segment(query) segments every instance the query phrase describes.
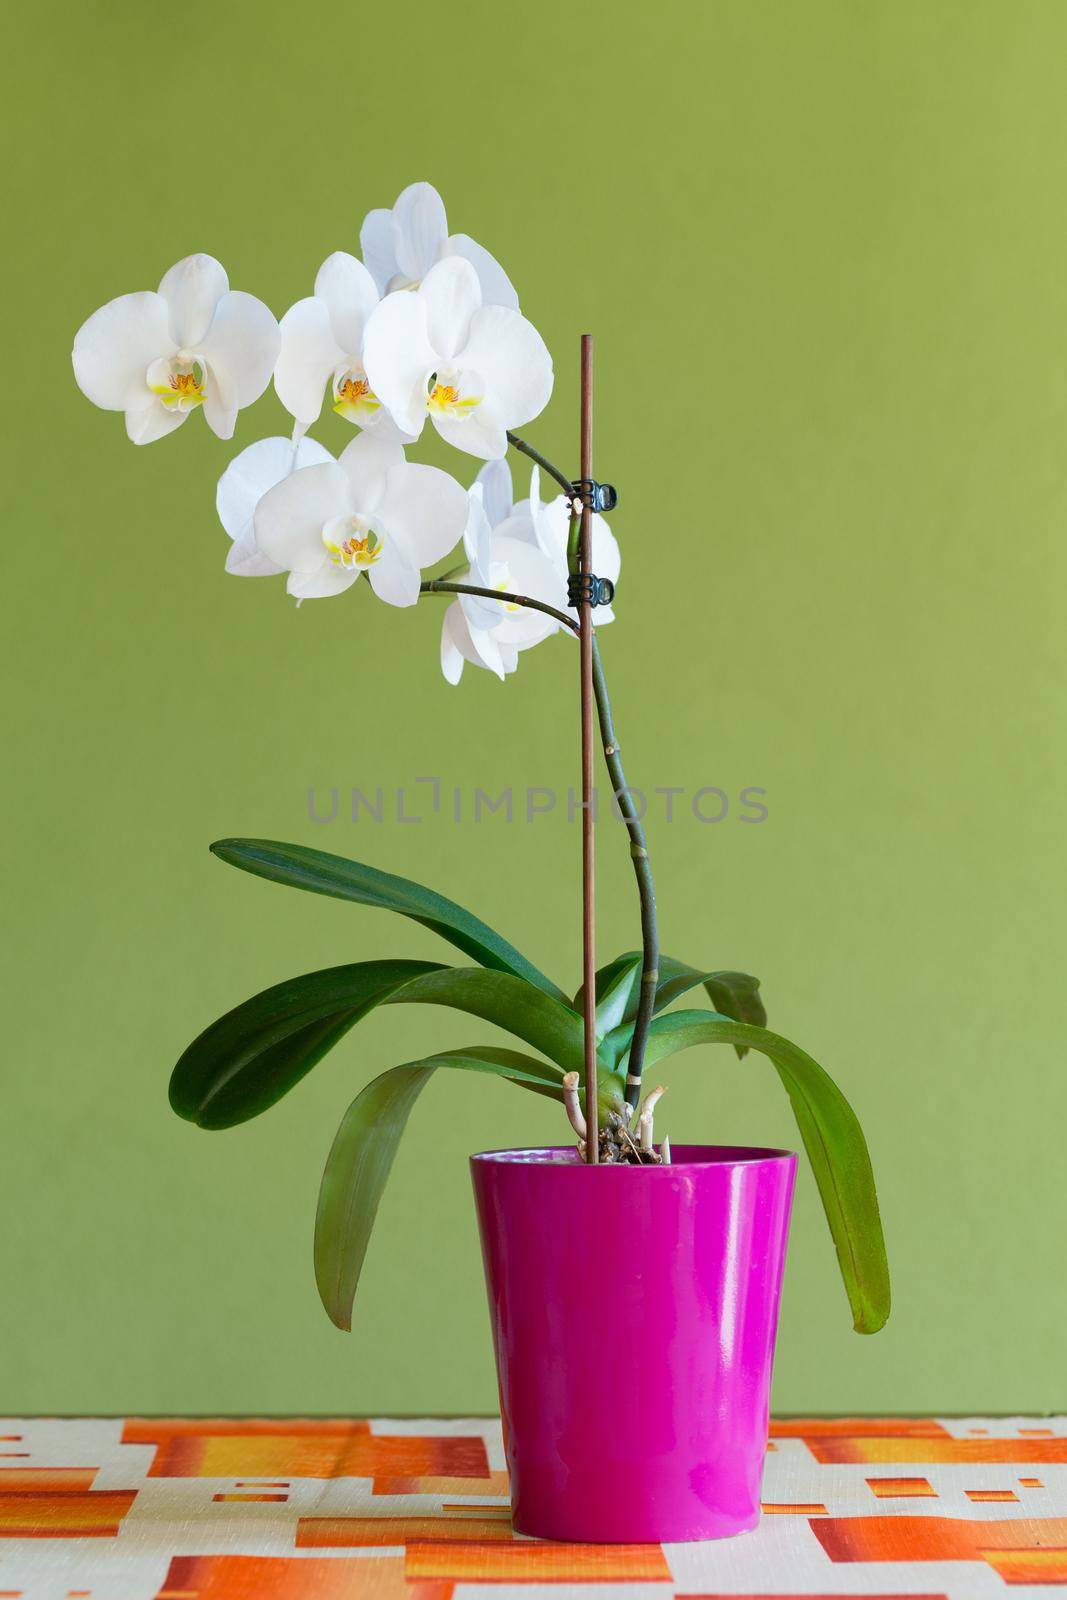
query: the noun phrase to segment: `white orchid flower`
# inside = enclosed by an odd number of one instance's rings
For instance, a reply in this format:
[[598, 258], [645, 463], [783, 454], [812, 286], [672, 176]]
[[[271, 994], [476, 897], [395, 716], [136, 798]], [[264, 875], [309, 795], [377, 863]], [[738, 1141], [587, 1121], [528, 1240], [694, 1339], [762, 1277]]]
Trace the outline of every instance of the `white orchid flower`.
[[468, 513], [468, 496], [454, 478], [434, 467], [406, 463], [402, 444], [393, 429], [380, 428], [354, 438], [338, 460], [301, 468], [279, 482], [259, 500], [254, 515], [255, 543], [261, 554], [289, 573], [288, 592], [298, 599], [324, 597], [345, 591], [365, 572], [376, 595], [391, 605], [409, 606], [419, 598], [420, 569], [430, 566], [451, 550], [463, 533]]
[[[561, 494], [545, 505], [540, 501], [540, 470], [536, 464], [532, 467], [529, 499], [513, 504], [511, 471], [506, 460], [489, 462], [479, 473], [475, 483], [481, 486], [485, 511], [492, 528], [541, 550], [560, 574], [565, 588], [568, 574], [568, 545], [570, 521], [570, 501]], [[594, 513], [592, 519], [592, 569], [596, 576], [618, 583], [621, 564], [619, 547], [604, 517]], [[610, 604], [593, 608], [593, 621], [597, 627], [614, 621], [614, 612]], [[562, 608], [577, 621], [577, 609], [569, 607], [564, 599]]]
[[487, 461], [505, 456], [508, 430], [521, 425], [539, 414], [552, 394], [552, 360], [537, 330], [516, 310], [496, 305], [484, 305], [476, 271], [462, 258], [446, 258], [433, 267], [416, 290], [389, 293], [370, 316], [364, 335], [364, 364], [373, 389], [405, 434], [418, 438], [428, 415], [446, 442]]
[[[571, 513], [569, 500], [561, 494], [546, 505], [540, 501], [540, 473], [536, 463], [531, 472], [530, 499], [515, 507], [515, 515], [525, 517], [515, 536], [532, 542], [566, 575], [568, 568], [568, 545]], [[598, 578], [607, 579], [615, 586], [618, 582], [621, 566], [621, 555], [618, 544], [603, 516], [594, 512], [591, 519], [591, 570]], [[604, 626], [614, 620], [614, 611], [610, 604], [593, 607], [592, 618], [595, 626]], [[577, 608], [566, 606], [567, 613], [578, 620]]]
[[[544, 613], [507, 602], [463, 595], [449, 607], [442, 624], [441, 666], [448, 683], [458, 684], [466, 662], [491, 670], [502, 680], [517, 667], [519, 654], [555, 633], [560, 625]], [[537, 599], [562, 610], [566, 603], [566, 581], [550, 561], [534, 544], [511, 536], [509, 518], [493, 530], [485, 508], [482, 483], [476, 482], [470, 493], [470, 513], [464, 539], [470, 567], [458, 581]]]
[[275, 389], [284, 406], [295, 417], [298, 436], [319, 418], [327, 383], [331, 389], [333, 410], [362, 427], [372, 426], [385, 415], [380, 401], [371, 389], [363, 364], [363, 335], [367, 320], [380, 298], [374, 279], [363, 263], [345, 252], [336, 252], [324, 262], [316, 277], [313, 295], [295, 303], [283, 317], [280, 326], [280, 350], [274, 376]]
[[329, 451], [312, 439], [304, 437], [297, 443], [286, 437], [271, 437], [254, 442], [234, 458], [219, 480], [216, 498], [216, 506], [221, 523], [233, 542], [228, 553], [225, 566], [228, 573], [243, 576], [274, 576], [286, 570], [261, 552], [255, 540], [253, 521], [257, 505], [267, 492], [291, 473], [305, 467], [329, 463], [334, 460]]
[[363, 257], [383, 295], [398, 289], [416, 287], [439, 260], [457, 255], [469, 261], [478, 273], [483, 302], [518, 309], [518, 297], [504, 270], [488, 251], [464, 234], [449, 235], [444, 203], [434, 186], [421, 181], [404, 189], [392, 209], [374, 209], [366, 215], [359, 235]]
[[519, 509], [513, 502], [513, 486], [511, 470], [506, 457], [487, 462], [479, 471], [470, 492], [473, 496], [475, 489], [480, 488], [482, 504], [491, 529], [495, 529]]
[[217, 259], [198, 253], [181, 260], [164, 275], [158, 290], [122, 295], [95, 312], [76, 333], [72, 356], [76, 381], [87, 398], [103, 409], [124, 411], [129, 438], [138, 445], [153, 441], [177, 429], [201, 405], [210, 428], [222, 439], [232, 438], [238, 410], [254, 402], [268, 386], [279, 348], [279, 325], [267, 306], [249, 294], [230, 290], [226, 272]]

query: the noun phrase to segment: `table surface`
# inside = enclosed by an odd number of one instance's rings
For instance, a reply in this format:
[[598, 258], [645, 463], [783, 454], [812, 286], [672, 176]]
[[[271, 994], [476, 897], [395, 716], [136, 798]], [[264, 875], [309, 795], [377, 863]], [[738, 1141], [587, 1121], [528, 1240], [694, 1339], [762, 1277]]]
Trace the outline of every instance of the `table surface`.
[[596, 1546], [543, 1543], [512, 1534], [499, 1421], [486, 1419], [0, 1419], [0, 1600], [564, 1600], [568, 1592], [594, 1586], [595, 1600], [656, 1600], [819, 1596], [985, 1600], [1025, 1586], [1028, 1594], [1064, 1595], [1067, 1584], [1067, 1417], [790, 1419], [773, 1422], [765, 1469], [763, 1519], [757, 1531], [731, 1540], [696, 1544]]

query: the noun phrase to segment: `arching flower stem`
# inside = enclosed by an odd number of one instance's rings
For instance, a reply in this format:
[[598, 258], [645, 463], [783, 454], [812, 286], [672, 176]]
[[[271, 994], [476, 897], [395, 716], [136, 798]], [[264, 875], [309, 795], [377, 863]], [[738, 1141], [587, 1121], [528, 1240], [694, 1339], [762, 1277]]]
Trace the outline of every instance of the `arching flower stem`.
[[423, 581], [420, 586], [420, 593], [433, 593], [464, 594], [495, 600], [508, 605], [513, 605], [542, 612], [577, 634], [578, 626], [571, 617], [548, 604], [529, 597], [485, 587], [441, 579]]
[[[645, 1050], [657, 992], [659, 947], [654, 884], [644, 828], [626, 781], [613, 724], [611, 704], [595, 631], [593, 635], [593, 683], [603, 750], [616, 804], [629, 836], [631, 856], [639, 895], [642, 933], [642, 975], [633, 1036], [629, 1050], [625, 1102], [635, 1109], [639, 1101]], [[559, 468], [518, 435], [510, 431], [507, 436], [512, 446], [532, 459], [555, 480], [574, 506], [574, 487]], [[572, 513], [568, 541], [568, 564], [575, 571], [581, 518]]]
[[604, 755], [616, 804], [629, 836], [631, 857], [639, 894], [642, 935], [642, 975], [633, 1035], [629, 1051], [625, 1096], [626, 1103], [636, 1108], [640, 1096], [643, 1062], [650, 1024], [653, 1016], [658, 980], [658, 932], [654, 884], [644, 828], [626, 781], [614, 728], [610, 701], [598, 643], [594, 633], [593, 646], [593, 683]]
[[556, 482], [569, 501], [573, 500], [575, 491], [572, 484], [557, 467], [534, 447], [510, 429], [507, 433], [507, 438], [512, 447], [524, 454], [532, 460]]
[[[637, 1106], [640, 1096], [643, 1062], [658, 984], [658, 933], [654, 885], [644, 827], [626, 782], [613, 722], [612, 710], [597, 639], [593, 637], [593, 682], [603, 753], [612, 785], [613, 796], [629, 838], [631, 857], [639, 895], [642, 937], [642, 975], [633, 1036], [629, 1051], [625, 1100], [632, 1108]], [[424, 581], [421, 591], [431, 593], [470, 594], [540, 611], [551, 617], [577, 635], [580, 629], [572, 617], [542, 602], [522, 596], [440, 579]], [[520, 436], [509, 432], [508, 437], [512, 446], [536, 462], [572, 499], [573, 487], [562, 471]], [[570, 545], [575, 543], [579, 519], [572, 517]]]

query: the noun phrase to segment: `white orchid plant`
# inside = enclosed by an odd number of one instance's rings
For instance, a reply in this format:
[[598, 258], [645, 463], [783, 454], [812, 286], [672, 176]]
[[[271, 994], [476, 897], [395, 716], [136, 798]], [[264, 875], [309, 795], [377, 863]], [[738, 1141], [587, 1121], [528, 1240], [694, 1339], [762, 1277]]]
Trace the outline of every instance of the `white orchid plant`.
[[[294, 421], [291, 436], [263, 438], [238, 454], [219, 478], [216, 510], [230, 541], [225, 570], [240, 577], [280, 576], [296, 602], [340, 595], [366, 574], [374, 598], [397, 607], [445, 594], [440, 644], [443, 676], [456, 685], [467, 663], [507, 678], [523, 652], [559, 633], [580, 633], [575, 587], [579, 520], [597, 486], [569, 478], [515, 431], [542, 413], [554, 386], [551, 357], [499, 262], [465, 234], [450, 234], [442, 200], [432, 185], [416, 182], [390, 208], [370, 211], [359, 234], [363, 259], [339, 250], [322, 263], [310, 294], [277, 319], [259, 299], [231, 288], [223, 266], [209, 255], [190, 255], [165, 273], [158, 290], [122, 295], [91, 315], [74, 338], [73, 365], [79, 388], [100, 408], [124, 412], [129, 439], [142, 445], [176, 432], [198, 409], [219, 439], [232, 438], [238, 411], [258, 399], [270, 383]], [[584, 1150], [591, 1107], [578, 1075], [593, 1060], [585, 1023], [595, 1026], [595, 1150], [603, 1162], [656, 1166], [670, 1159], [668, 1140], [655, 1141], [652, 1112], [664, 1088], [641, 1095], [645, 1072], [675, 1052], [705, 1042], [760, 1052], [771, 1062], [788, 1094], [821, 1196], [858, 1332], [876, 1332], [888, 1316], [890, 1280], [867, 1144], [853, 1110], [824, 1070], [793, 1042], [768, 1030], [758, 980], [746, 973], [689, 966], [660, 953], [647, 840], [623, 773], [601, 658], [593, 636], [592, 678], [604, 757], [628, 840], [640, 901], [641, 945], [597, 970], [594, 994], [561, 988], [475, 915], [428, 888], [350, 860], [294, 844], [231, 838], [210, 846], [222, 860], [276, 883], [398, 912], [437, 932], [472, 965], [383, 958], [306, 973], [255, 995], [209, 1026], [183, 1053], [171, 1078], [173, 1110], [205, 1129], [227, 1128], [265, 1111], [292, 1088], [368, 1012], [381, 1004], [428, 1003], [460, 1010], [500, 1026], [538, 1054], [498, 1046], [470, 1045], [393, 1067], [363, 1088], [344, 1115], [322, 1176], [315, 1232], [315, 1274], [324, 1306], [336, 1325], [347, 1328], [377, 1205], [414, 1100], [437, 1069], [487, 1073], [559, 1103]], [[592, 589], [583, 596], [592, 624], [610, 623], [621, 553], [604, 516], [591, 517]], [[468, 489], [443, 470], [407, 459], [428, 421], [453, 449], [484, 463]], [[309, 434], [327, 404], [356, 431], [337, 459]], [[533, 460], [528, 497], [514, 503], [508, 447]], [[667, 1009], [693, 990], [703, 990], [712, 1008]], [[461, 562], [440, 577], [428, 573], [462, 544]], [[546, 477], [558, 492], [542, 501]]]

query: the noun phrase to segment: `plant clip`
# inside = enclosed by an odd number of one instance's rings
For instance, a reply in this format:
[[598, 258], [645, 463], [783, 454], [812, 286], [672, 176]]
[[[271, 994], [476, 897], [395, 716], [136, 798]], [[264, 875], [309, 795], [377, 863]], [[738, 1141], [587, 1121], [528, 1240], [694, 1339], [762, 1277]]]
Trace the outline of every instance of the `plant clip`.
[[618, 501], [618, 495], [614, 486], [606, 483], [602, 484], [592, 479], [578, 479], [571, 484], [574, 494], [581, 505], [596, 513], [604, 513], [614, 509]]
[[575, 608], [586, 602], [592, 607], [611, 604], [615, 595], [615, 585], [611, 580], [599, 578], [592, 573], [571, 573], [568, 578], [568, 603]]

